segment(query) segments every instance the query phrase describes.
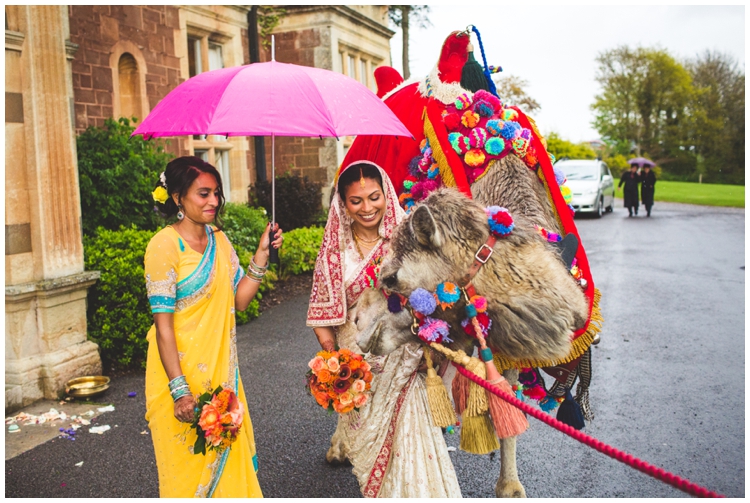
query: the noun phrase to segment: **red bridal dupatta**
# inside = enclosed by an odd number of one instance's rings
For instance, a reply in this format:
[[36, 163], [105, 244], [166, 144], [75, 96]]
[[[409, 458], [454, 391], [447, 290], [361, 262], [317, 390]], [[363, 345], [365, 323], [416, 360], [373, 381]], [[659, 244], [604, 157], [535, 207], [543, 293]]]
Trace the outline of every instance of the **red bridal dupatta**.
[[[359, 297], [370, 285], [370, 279], [366, 270], [372, 261], [385, 255], [392, 233], [405, 214], [399, 204], [396, 192], [389, 177], [381, 167], [369, 161], [355, 161], [339, 171], [334, 182], [334, 194], [331, 203], [323, 240], [316, 262], [306, 325], [313, 327], [324, 326], [338, 326], [345, 323], [348, 309], [355, 304]], [[354, 250], [350, 219], [346, 214], [345, 206], [340, 197], [336, 186], [340, 175], [347, 169], [358, 164], [369, 164], [377, 167], [381, 175], [386, 203], [386, 210], [379, 227], [379, 234], [383, 239], [370, 253], [371, 260], [364, 260], [357, 265], [357, 270], [348, 283], [345, 279], [345, 252], [347, 248]]]

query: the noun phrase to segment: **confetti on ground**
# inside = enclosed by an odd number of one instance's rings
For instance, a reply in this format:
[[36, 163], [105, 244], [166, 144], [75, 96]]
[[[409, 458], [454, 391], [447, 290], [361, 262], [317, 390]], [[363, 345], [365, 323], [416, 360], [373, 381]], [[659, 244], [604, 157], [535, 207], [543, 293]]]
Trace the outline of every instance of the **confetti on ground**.
[[145, 430], [141, 432], [141, 435], [146, 435], [149, 433], [147, 432], [149, 431]]
[[116, 410], [114, 409], [116, 408], [112, 405], [110, 405], [96, 409], [100, 412], [108, 412]]
[[135, 392], [129, 392], [128, 395], [130, 397], [134, 397], [138, 394]]
[[11, 433], [16, 433], [20, 432], [20, 429], [18, 425], [14, 424], [13, 424], [9, 426], [8, 431]]
[[452, 452], [456, 451], [456, 447], [452, 446], [448, 446], [447, 448], [448, 452]]
[[105, 432], [111, 429], [109, 425], [100, 425], [102, 426], [97, 426], [89, 428], [89, 433], [103, 434]]
[[12, 417], [6, 417], [5, 424], [8, 425], [18, 422], [24, 422], [25, 425], [36, 424], [40, 424], [57, 420], [68, 420], [68, 415], [64, 412], [59, 412], [52, 407], [49, 412], [44, 413], [38, 416], [22, 412]]
[[82, 461], [80, 462], [75, 464], [75, 466], [80, 467], [85, 463]]

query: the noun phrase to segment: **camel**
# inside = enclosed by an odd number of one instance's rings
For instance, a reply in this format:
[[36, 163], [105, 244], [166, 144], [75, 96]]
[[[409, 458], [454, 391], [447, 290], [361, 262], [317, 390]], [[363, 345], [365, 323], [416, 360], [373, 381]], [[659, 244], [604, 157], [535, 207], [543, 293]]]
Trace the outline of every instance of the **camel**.
[[[418, 204], [398, 229], [392, 240], [391, 251], [381, 267], [379, 286], [408, 297], [416, 287], [432, 291], [443, 281], [457, 281], [471, 265], [474, 255], [489, 234], [484, 205], [489, 203], [505, 206], [516, 221], [511, 235], [498, 241], [491, 257], [472, 280], [477, 291], [488, 299], [490, 319], [494, 320], [487, 340], [492, 349], [514, 359], [558, 360], [571, 352], [570, 335], [588, 321], [588, 302], [563, 261], [558, 248], [549, 244], [534, 228], [534, 224], [559, 233], [558, 228], [536, 175], [515, 156], [507, 156], [490, 166], [488, 174], [471, 188], [476, 198], [472, 201], [453, 189], [440, 189]], [[357, 341], [362, 350], [378, 354], [387, 354], [397, 347], [416, 338], [409, 329], [413, 319], [407, 310], [392, 315], [386, 308], [384, 294], [371, 289], [361, 298], [357, 324], [359, 332]], [[525, 491], [518, 477], [515, 456], [516, 438], [501, 441], [501, 469], [496, 488], [497, 497], [525, 497]], [[442, 312], [439, 308], [434, 316], [450, 322], [453, 347], [466, 349], [473, 343], [460, 327], [461, 308]], [[518, 369], [509, 369], [502, 373], [511, 384], [518, 380]]]
[[[555, 366], [591, 354], [587, 350], [598, 329], [588, 329], [596, 297], [583, 250], [579, 248], [572, 217], [560, 189], [563, 184], [547, 159], [546, 148], [533, 120], [514, 107], [508, 107], [484, 85], [467, 77], [471, 48], [469, 32], [454, 32], [446, 39], [433, 72], [419, 82], [399, 82], [386, 67], [375, 71], [379, 95], [413, 134], [416, 141], [374, 136], [356, 138], [343, 164], [367, 159], [383, 167], [401, 194], [401, 203], [409, 213], [392, 239], [390, 252], [381, 266], [378, 287], [407, 297], [418, 287], [432, 292], [440, 282], [456, 281], [464, 275], [489, 233], [484, 206], [500, 206], [508, 210], [516, 223], [513, 232], [496, 243], [493, 254], [472, 280], [478, 294], [487, 297], [492, 324], [487, 340], [495, 355], [503, 355], [502, 373], [510, 383], [518, 382], [519, 368]], [[362, 350], [385, 355], [404, 343], [416, 340], [410, 328], [414, 319], [407, 308], [396, 314], [388, 311], [383, 291], [371, 289], [360, 298], [357, 315], [357, 341]], [[516, 438], [505, 438], [501, 444], [501, 470], [496, 486], [497, 497], [526, 497], [515, 466]], [[470, 350], [473, 341], [461, 330], [462, 308], [434, 313], [451, 325], [452, 348]], [[579, 374], [578, 368], [564, 368], [549, 393], [560, 396], [560, 391], [570, 388]], [[346, 458], [346, 447], [334, 436], [326, 459], [342, 461]], [[584, 262], [581, 268], [588, 279], [571, 275], [573, 257]], [[553, 245], [543, 235], [564, 235], [563, 241]], [[582, 397], [582, 409], [587, 410], [586, 383]], [[555, 362], [542, 365], [520, 365], [524, 362]]]

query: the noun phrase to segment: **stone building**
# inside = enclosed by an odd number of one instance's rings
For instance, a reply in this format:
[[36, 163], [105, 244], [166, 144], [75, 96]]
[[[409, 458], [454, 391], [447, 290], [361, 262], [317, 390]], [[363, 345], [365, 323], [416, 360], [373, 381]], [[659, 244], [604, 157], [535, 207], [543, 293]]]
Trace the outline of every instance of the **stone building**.
[[[6, 264], [6, 411], [17, 408], [43, 397], [56, 398], [69, 378], [102, 371], [96, 345], [86, 339], [86, 294], [98, 277], [98, 271], [84, 271], [75, 136], [90, 126], [102, 126], [106, 117], [135, 117], [141, 121], [170, 90], [190, 77], [204, 71], [250, 63], [248, 16], [251, 6], [140, 6], [132, 5], [6, 6], [5, 248]], [[319, 67], [345, 73], [375, 90], [372, 72], [380, 64], [390, 64], [390, 39], [394, 34], [387, 26], [387, 6], [289, 6], [276, 29], [276, 61]], [[255, 157], [254, 141], [244, 137], [197, 136], [171, 139], [167, 149], [177, 155], [195, 154], [214, 164], [222, 174], [228, 201], [245, 202], [263, 162]], [[289, 171], [329, 184], [352, 138], [328, 139], [279, 138], [276, 143], [276, 175]], [[270, 139], [265, 140], [265, 174], [270, 177]], [[270, 51], [263, 48], [259, 60], [270, 60]]]

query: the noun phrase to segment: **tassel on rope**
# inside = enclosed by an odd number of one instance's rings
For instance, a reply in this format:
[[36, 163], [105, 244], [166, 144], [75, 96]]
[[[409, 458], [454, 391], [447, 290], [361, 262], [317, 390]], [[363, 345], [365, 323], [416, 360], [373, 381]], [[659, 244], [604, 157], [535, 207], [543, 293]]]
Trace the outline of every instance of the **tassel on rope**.
[[557, 419], [561, 422], [578, 430], [585, 428], [585, 423], [582, 411], [580, 405], [575, 401], [570, 392], [570, 389], [566, 389], [565, 399], [559, 407], [557, 415]]
[[468, 52], [468, 58], [462, 70], [460, 84], [463, 88], [475, 93], [476, 92], [481, 89], [489, 92], [489, 87], [482, 67], [475, 58], [472, 45], [469, 43]]
[[[464, 451], [475, 454], [486, 454], [498, 449], [500, 446], [488, 414], [488, 404], [485, 390], [471, 381], [466, 405], [461, 417], [461, 438], [459, 447]], [[469, 357], [462, 351], [453, 351], [440, 344], [430, 343], [431, 347], [445, 355], [456, 364], [460, 364], [470, 371], [484, 378], [485, 374], [484, 366], [477, 358]], [[475, 387], [480, 393], [476, 393]]]
[[[490, 413], [495, 431], [500, 439], [517, 436], [525, 431], [529, 426], [526, 417], [521, 411], [494, 394], [487, 392]], [[487, 346], [481, 327], [477, 319], [473, 317], [471, 321], [480, 344], [479, 356], [485, 362], [487, 379], [492, 384], [497, 386], [508, 394], [514, 395], [512, 388], [508, 382], [497, 370], [494, 364], [492, 352]]]
[[456, 414], [462, 415], [466, 407], [471, 381], [460, 373], [457, 372], [452, 382], [452, 394]]
[[444, 428], [456, 424], [457, 419], [449, 398], [447, 391], [442, 380], [434, 369], [432, 360], [429, 353], [430, 351], [429, 347], [424, 347], [424, 355], [426, 360], [427, 366], [426, 389], [428, 401], [434, 424], [439, 427]]
[[459, 447], [463, 450], [470, 453], [479, 455], [488, 454], [500, 448], [500, 445], [493, 429], [491, 421], [487, 414], [475, 416], [463, 416], [461, 434]]

